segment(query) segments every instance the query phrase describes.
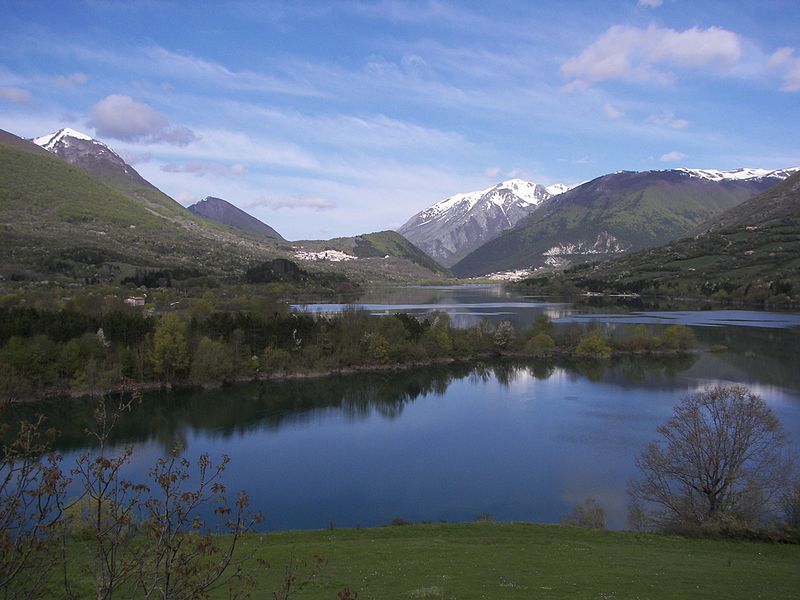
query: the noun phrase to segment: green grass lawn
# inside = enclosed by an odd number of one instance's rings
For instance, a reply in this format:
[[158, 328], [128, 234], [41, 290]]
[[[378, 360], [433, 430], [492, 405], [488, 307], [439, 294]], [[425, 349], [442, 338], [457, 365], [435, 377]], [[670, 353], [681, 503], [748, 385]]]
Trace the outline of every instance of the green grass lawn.
[[346, 586], [358, 593], [358, 600], [416, 598], [642, 598], [727, 598], [800, 598], [800, 546], [735, 541], [697, 540], [661, 535], [597, 531], [543, 525], [478, 523], [474, 524], [398, 526], [367, 529], [280, 533], [248, 536], [241, 548], [267, 559], [272, 567], [258, 572], [253, 597], [270, 598], [290, 557], [310, 560], [317, 553], [329, 561], [315, 581], [301, 591], [296, 597], [337, 599], [337, 592]]

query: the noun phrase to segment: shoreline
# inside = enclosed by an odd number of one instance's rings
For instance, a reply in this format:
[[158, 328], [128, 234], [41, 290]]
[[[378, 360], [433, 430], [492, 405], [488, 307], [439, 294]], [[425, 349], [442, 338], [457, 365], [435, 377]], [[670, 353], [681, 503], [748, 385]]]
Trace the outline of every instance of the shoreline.
[[253, 377], [241, 376], [211, 384], [199, 384], [188, 381], [170, 382], [148, 381], [136, 382], [130, 381], [104, 387], [90, 388], [54, 388], [46, 389], [33, 396], [23, 396], [0, 402], [0, 407], [17, 404], [31, 404], [64, 400], [75, 400], [112, 395], [126, 395], [138, 393], [175, 390], [207, 390], [216, 389], [230, 385], [249, 383], [319, 379], [327, 377], [356, 375], [366, 373], [398, 372], [433, 366], [440, 366], [453, 364], [474, 363], [487, 359], [506, 360], [541, 360], [570, 358], [580, 360], [599, 362], [625, 357], [655, 358], [697, 354], [712, 350], [690, 349], [691, 350], [637, 351], [616, 351], [606, 357], [586, 356], [577, 356], [574, 352], [557, 350], [543, 356], [536, 356], [522, 352], [483, 353], [461, 358], [447, 357], [432, 358], [424, 361], [414, 361], [401, 363], [353, 365], [341, 367], [332, 367], [320, 370], [307, 370], [299, 369], [259, 374]]

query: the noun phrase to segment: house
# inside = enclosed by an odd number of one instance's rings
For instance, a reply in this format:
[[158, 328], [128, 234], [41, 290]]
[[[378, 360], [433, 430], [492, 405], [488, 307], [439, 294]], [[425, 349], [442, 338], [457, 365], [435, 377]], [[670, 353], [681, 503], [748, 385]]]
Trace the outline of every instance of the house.
[[132, 296], [124, 299], [124, 303], [127, 305], [136, 307], [145, 305], [145, 296]]

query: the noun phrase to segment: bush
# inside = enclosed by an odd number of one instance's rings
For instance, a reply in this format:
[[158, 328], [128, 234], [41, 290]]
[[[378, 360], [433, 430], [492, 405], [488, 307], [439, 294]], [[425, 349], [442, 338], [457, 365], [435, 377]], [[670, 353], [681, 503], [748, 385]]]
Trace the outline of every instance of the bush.
[[573, 507], [570, 512], [561, 519], [561, 524], [593, 529], [605, 529], [605, 508], [593, 498], [589, 497], [584, 502]]
[[606, 342], [602, 334], [599, 330], [593, 330], [581, 338], [576, 348], [575, 352], [577, 356], [599, 358], [605, 358], [611, 355], [612, 349]]
[[525, 348], [526, 352], [534, 356], [539, 357], [546, 356], [552, 353], [555, 347], [555, 343], [552, 337], [545, 333], [536, 333], [526, 344]]

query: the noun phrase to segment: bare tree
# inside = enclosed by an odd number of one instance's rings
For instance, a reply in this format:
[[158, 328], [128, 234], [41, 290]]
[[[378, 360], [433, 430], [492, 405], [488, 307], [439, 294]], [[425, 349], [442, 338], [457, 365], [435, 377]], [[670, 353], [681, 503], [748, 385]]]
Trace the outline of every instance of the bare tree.
[[138, 401], [139, 396], [135, 394], [132, 398], [120, 402], [116, 409], [110, 409], [105, 399], [99, 398], [94, 414], [94, 425], [85, 429], [87, 435], [96, 439], [98, 446], [96, 452], [87, 451], [80, 456], [71, 472], [82, 489], [82, 494], [73, 504], [82, 517], [86, 518], [91, 532], [89, 544], [95, 556], [92, 572], [95, 578], [95, 593], [97, 600], [109, 600], [117, 595], [119, 588], [135, 575], [136, 569], [132, 548], [138, 533], [138, 514], [143, 498], [151, 490], [145, 485], [125, 479], [122, 474], [131, 459], [133, 447], [128, 445], [117, 455], [109, 447], [111, 434], [124, 412], [130, 411], [134, 401]]
[[[17, 431], [12, 433], [12, 440], [0, 448], [0, 594], [4, 598], [39, 598], [47, 595], [46, 576], [55, 565], [49, 541], [57, 537], [67, 481], [60, 468], [61, 456], [50, 451], [50, 442], [55, 435], [53, 429], [43, 430], [44, 417], [40, 417], [32, 423], [21, 422]], [[0, 428], [0, 433], [8, 433], [5, 425]]]
[[684, 528], [701, 527], [713, 524], [728, 526], [753, 525], [774, 509], [774, 503], [788, 482], [791, 466], [784, 432], [778, 420], [761, 397], [742, 386], [709, 388], [684, 397], [675, 408], [675, 414], [657, 430], [662, 438], [650, 444], [636, 460], [642, 479], [631, 482], [629, 492], [634, 504], [652, 526], [663, 528]]
[[[153, 493], [144, 503], [146, 518], [143, 528], [146, 534], [139, 562], [139, 574], [137, 584], [144, 598], [158, 598], [178, 600], [208, 597], [210, 592], [242, 578], [241, 562], [250, 556], [235, 557], [237, 544], [243, 535], [263, 520], [261, 515], [249, 513], [249, 498], [243, 491], [237, 496], [234, 508], [229, 507], [225, 487], [221, 481], [222, 474], [230, 459], [226, 455], [214, 466], [206, 453], [197, 460], [196, 485], [189, 487], [191, 462], [180, 454], [182, 448], [178, 445], [168, 458], [159, 458], [150, 475], [155, 484]], [[212, 506], [214, 514], [223, 522], [216, 531], [208, 527], [199, 513], [206, 504]], [[214, 535], [227, 532], [227, 536]]]

